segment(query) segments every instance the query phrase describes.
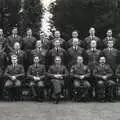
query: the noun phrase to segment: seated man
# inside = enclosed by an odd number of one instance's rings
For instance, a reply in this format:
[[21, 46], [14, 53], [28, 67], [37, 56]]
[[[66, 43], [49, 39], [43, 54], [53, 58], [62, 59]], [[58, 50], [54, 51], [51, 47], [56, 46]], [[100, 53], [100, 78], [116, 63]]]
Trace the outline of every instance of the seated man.
[[62, 96], [63, 97], [62, 95], [64, 94], [62, 94], [63, 90], [62, 92], [62, 87], [64, 87], [64, 82], [65, 78], [68, 74], [68, 72], [66, 68], [66, 67], [61, 64], [61, 57], [57, 56], [55, 58], [55, 64], [51, 66], [50, 67], [48, 71], [48, 75], [51, 79], [51, 80], [53, 87], [53, 95], [55, 98], [57, 104]]
[[113, 95], [115, 88], [115, 83], [112, 78], [113, 76], [113, 72], [111, 68], [107, 63], [106, 65], [106, 58], [103, 56], [101, 56], [99, 60], [99, 65], [96, 66], [93, 72], [93, 74], [96, 79], [96, 87], [95, 85], [96, 89], [95, 87], [96, 91], [96, 94], [97, 100], [101, 100], [99, 101], [103, 100], [101, 101], [105, 100], [106, 97], [106, 100], [111, 101], [112, 101], [114, 97], [114, 93]]
[[86, 99], [87, 100], [89, 93], [91, 85], [90, 84], [87, 79], [88, 78], [90, 77], [90, 70], [87, 66], [83, 64], [83, 57], [79, 56], [77, 58], [77, 64], [76, 64], [71, 67], [71, 71], [69, 72], [71, 72], [71, 76], [73, 79], [73, 97], [75, 97], [75, 100], [80, 100], [84, 99], [84, 100]]
[[32, 59], [34, 59], [33, 62], [34, 60], [34, 64], [29, 67], [27, 74], [27, 76], [30, 81], [30, 86], [32, 90], [33, 95], [36, 101], [42, 100], [44, 96], [44, 88], [43, 90], [44, 86], [45, 70], [45, 66], [40, 64], [39, 63], [39, 56], [36, 56]]
[[18, 60], [16, 55], [12, 55], [11, 57], [12, 65], [8, 65], [8, 66], [5, 71], [5, 76], [7, 79], [7, 81], [5, 83], [5, 87], [8, 91], [8, 94], [11, 100], [18, 100], [20, 99], [21, 91], [21, 81], [22, 83], [21, 79], [22, 80], [25, 73], [24, 74], [24, 70], [23, 66], [18, 64]]

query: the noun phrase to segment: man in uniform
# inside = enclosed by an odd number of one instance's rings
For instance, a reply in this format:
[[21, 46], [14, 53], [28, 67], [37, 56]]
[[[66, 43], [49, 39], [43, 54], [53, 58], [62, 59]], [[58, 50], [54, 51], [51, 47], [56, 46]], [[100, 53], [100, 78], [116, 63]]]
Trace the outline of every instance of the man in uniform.
[[67, 51], [68, 55], [68, 60], [67, 58], [68, 62], [68, 66], [70, 67], [75, 64], [78, 56], [83, 56], [84, 53], [84, 49], [79, 46], [79, 39], [77, 38], [75, 39], [73, 39], [72, 47], [68, 49], [68, 53]]
[[90, 69], [91, 69], [91, 73], [93, 69], [94, 69], [98, 62], [98, 60], [101, 54], [102, 54], [101, 51], [96, 48], [97, 46], [97, 44], [95, 40], [92, 40], [90, 43], [90, 50], [89, 48], [86, 52], [86, 60]]
[[20, 43], [19, 42], [15, 42], [13, 48], [14, 49], [11, 53], [10, 51], [9, 58], [9, 63], [11, 63], [11, 57], [12, 55], [16, 55], [17, 57], [18, 64], [22, 64], [21, 65], [25, 66], [25, 62], [26, 56], [25, 52], [22, 50], [21, 51]]
[[106, 58], [103, 56], [101, 56], [99, 60], [99, 65], [96, 66], [94, 70], [93, 74], [96, 80], [95, 79], [96, 85], [95, 87], [96, 91], [96, 96], [97, 100], [101, 100], [99, 101], [103, 100], [102, 101], [106, 99], [106, 100], [111, 101], [112, 101], [114, 97], [115, 83], [115, 81], [114, 83], [112, 76], [113, 78], [113, 72], [110, 66], [111, 65], [106, 64]]
[[27, 72], [27, 76], [30, 82], [30, 86], [32, 90], [33, 95], [35, 99], [35, 100], [39, 100], [40, 97], [41, 101], [44, 97], [44, 89], [45, 85], [44, 81], [45, 77], [45, 66], [41, 64], [39, 64], [39, 56], [34, 56], [33, 60], [34, 62], [34, 64], [30, 66]]
[[107, 48], [108, 47], [107, 44], [108, 46], [108, 41], [113, 41], [113, 43], [116, 49], [117, 47], [117, 40], [113, 37], [112, 30], [113, 29], [108, 29], [106, 35], [108, 35], [104, 38], [103, 43], [103, 49]]
[[27, 59], [26, 58], [25, 65], [25, 69], [26, 71], [30, 63], [29, 62], [30, 54], [33, 49], [35, 49], [36, 41], [37, 41], [35, 37], [31, 34], [34, 34], [32, 33], [32, 29], [30, 28], [28, 29], [27, 30], [26, 35], [23, 39], [23, 46], [22, 47], [24, 48], [21, 48], [25, 51]]
[[52, 48], [54, 46], [54, 42], [57, 40], [61, 41], [60, 42], [60, 46], [64, 49], [66, 49], [66, 47], [65, 40], [61, 38], [61, 34], [60, 31], [55, 31], [54, 36], [55, 37], [52, 41]]
[[5, 86], [3, 86], [7, 89], [10, 100], [19, 100], [21, 95], [21, 84], [25, 74], [24, 71], [24, 70], [23, 66], [18, 64], [18, 60], [16, 55], [12, 55], [11, 58], [12, 63], [10, 66], [9, 64], [5, 71], [5, 75], [6, 79]]
[[90, 76], [90, 68], [89, 70], [88, 66], [84, 65], [83, 61], [83, 57], [82, 56], [78, 56], [77, 59], [77, 64], [76, 64], [71, 67], [70, 74], [73, 79], [73, 92], [72, 90], [73, 94], [73, 97], [76, 97], [73, 99], [80, 100], [85, 99], [87, 100], [88, 99], [91, 86], [89, 82], [88, 83], [88, 79]]
[[39, 56], [39, 62], [40, 64], [44, 64], [45, 65], [46, 64], [46, 60], [47, 50], [43, 48], [43, 45], [41, 40], [38, 40], [36, 43], [36, 48], [35, 49], [31, 51], [31, 54], [29, 59], [31, 60], [30, 64], [33, 64], [33, 59], [35, 56]]
[[7, 42], [8, 52], [12, 52], [13, 51], [13, 47], [15, 42], [19, 42], [22, 48], [23, 42], [22, 37], [18, 35], [18, 31], [17, 27], [14, 27], [12, 30], [12, 35], [8, 36]]
[[111, 65], [112, 69], [115, 71], [116, 70], [116, 66], [117, 66], [119, 61], [120, 51], [116, 49], [112, 46], [114, 46], [114, 41], [108, 41], [107, 44], [108, 47], [103, 50], [103, 54], [106, 58], [107, 63]]
[[84, 39], [84, 48], [86, 49], [90, 49], [90, 44], [92, 40], [95, 40], [97, 44], [97, 48], [100, 49], [102, 44], [101, 43], [100, 37], [99, 39], [96, 35], [95, 37], [95, 28], [91, 27], [89, 30], [89, 33], [90, 35]]
[[50, 40], [49, 40], [46, 38], [44, 33], [42, 33], [44, 32], [40, 33], [40, 39], [38, 40], [41, 40], [42, 44], [44, 49], [49, 50], [51, 46], [50, 46], [51, 44]]
[[79, 39], [79, 46], [82, 46], [83, 45], [82, 40], [81, 41], [78, 37], [79, 35], [77, 31], [75, 29], [72, 33], [72, 38], [71, 39], [67, 41], [67, 46], [68, 48], [72, 47], [73, 39], [77, 39], [75, 38]]
[[50, 61], [48, 61], [50, 66], [51, 65], [54, 63], [54, 60], [56, 56], [60, 56], [62, 60], [63, 64], [66, 64], [66, 52], [63, 48], [62, 49], [60, 45], [61, 45], [59, 40], [56, 39], [54, 42], [54, 48], [51, 49], [48, 54], [48, 59], [46, 59]]
[[58, 56], [56, 56], [55, 59], [55, 64], [51, 66], [50, 67], [48, 71], [48, 75], [51, 79], [51, 81], [53, 85], [53, 95], [55, 98], [57, 104], [58, 102], [59, 101], [62, 96], [63, 98], [63, 93], [62, 89], [64, 86], [65, 78], [67, 77], [68, 73], [68, 72], [65, 66], [61, 64], [61, 58]]
[[26, 52], [28, 52], [34, 49], [35, 48], [36, 40], [37, 42], [36, 38], [32, 35], [32, 29], [31, 28], [27, 29], [26, 36], [26, 37], [23, 38], [23, 50]]

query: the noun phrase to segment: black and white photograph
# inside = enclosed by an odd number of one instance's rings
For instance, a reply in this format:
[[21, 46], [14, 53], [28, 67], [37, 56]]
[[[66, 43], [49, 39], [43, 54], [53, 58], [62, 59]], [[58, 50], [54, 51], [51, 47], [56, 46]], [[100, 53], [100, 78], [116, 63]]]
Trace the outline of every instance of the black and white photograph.
[[120, 0], [0, 0], [0, 120], [120, 120]]

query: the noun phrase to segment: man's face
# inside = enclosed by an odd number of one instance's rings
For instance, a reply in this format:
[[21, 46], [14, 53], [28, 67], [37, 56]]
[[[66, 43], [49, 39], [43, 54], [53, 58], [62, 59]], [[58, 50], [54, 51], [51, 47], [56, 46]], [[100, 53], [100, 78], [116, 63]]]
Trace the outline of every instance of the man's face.
[[27, 32], [27, 36], [32, 36], [32, 30], [28, 30]]
[[73, 46], [78, 46], [79, 42], [80, 41], [76, 38], [74, 39], [73, 40]]
[[16, 64], [17, 62], [17, 57], [12, 57], [11, 60], [12, 58], [11, 62], [12, 60], [12, 64]]
[[54, 44], [56, 48], [57, 47], [60, 47], [60, 41], [58, 40], [56, 40]]
[[106, 62], [106, 61], [105, 57], [100, 57], [100, 61], [99, 59], [100, 64], [105, 64]]
[[77, 38], [78, 36], [77, 30], [76, 32], [75, 30], [72, 34], [73, 39], [74, 38]]
[[0, 35], [3, 35], [3, 31], [4, 30], [0, 29]]
[[45, 34], [44, 33], [40, 33], [40, 39], [44, 39], [45, 38]]
[[61, 63], [61, 58], [60, 57], [56, 57], [55, 62], [56, 65], [60, 65]]
[[77, 56], [77, 62], [78, 64], [82, 64], [83, 62], [83, 57], [79, 56], [78, 58]]
[[34, 58], [34, 63], [37, 64], [39, 63], [39, 57], [37, 56], [35, 57]]
[[108, 41], [108, 46], [109, 48], [113, 48], [113, 44], [114, 46], [113, 41]]
[[91, 41], [91, 48], [96, 48], [96, 44], [97, 46], [96, 41], [92, 40], [94, 41]]
[[61, 34], [60, 35], [60, 31], [56, 31], [55, 33], [55, 37], [58, 38], [60, 38]]
[[14, 45], [14, 49], [17, 50], [21, 49], [20, 48], [20, 44], [19, 43], [15, 43]]
[[92, 36], [95, 35], [95, 28], [90, 28], [89, 32], [91, 36], [92, 34]]
[[37, 41], [36, 43], [36, 47], [39, 48], [43, 47], [42, 46], [42, 45], [41, 41]]
[[112, 30], [108, 30], [107, 32], [107, 36], [110, 37], [112, 36]]
[[17, 28], [15, 28], [12, 30], [12, 34], [17, 34], [18, 32]]

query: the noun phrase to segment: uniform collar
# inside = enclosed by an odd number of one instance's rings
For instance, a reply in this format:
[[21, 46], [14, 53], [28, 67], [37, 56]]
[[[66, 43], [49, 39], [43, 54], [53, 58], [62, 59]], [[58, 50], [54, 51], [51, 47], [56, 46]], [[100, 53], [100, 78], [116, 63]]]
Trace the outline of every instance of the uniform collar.
[[73, 49], [76, 50], [78, 49], [78, 46], [73, 46]]

